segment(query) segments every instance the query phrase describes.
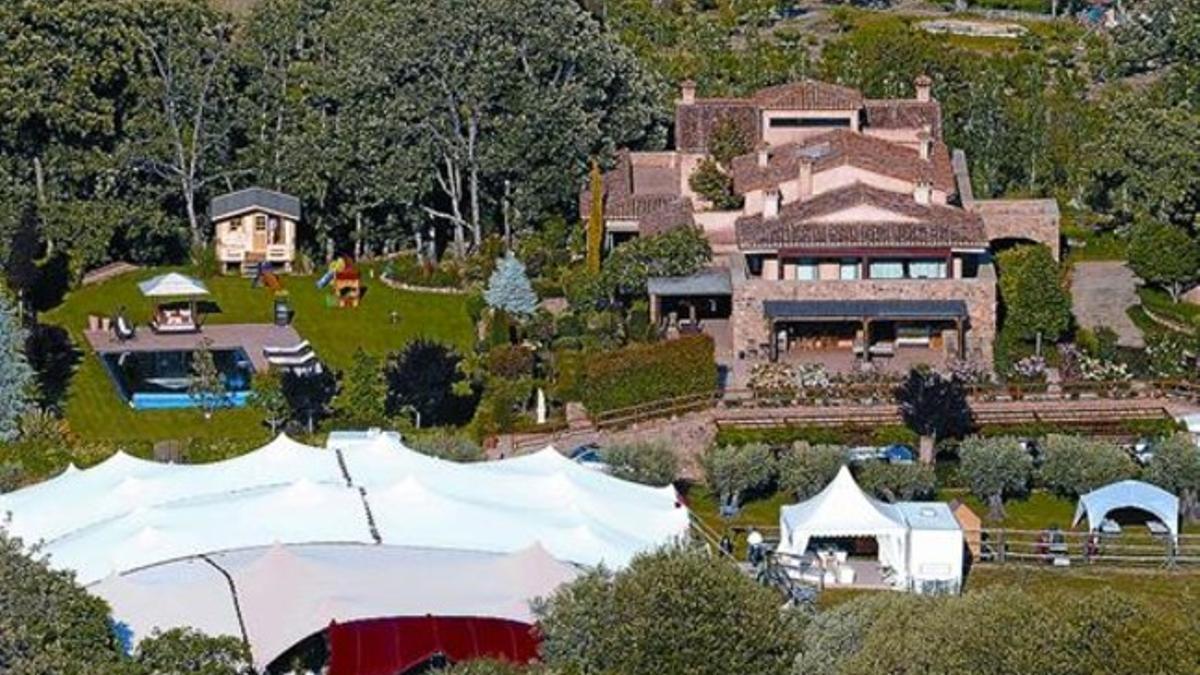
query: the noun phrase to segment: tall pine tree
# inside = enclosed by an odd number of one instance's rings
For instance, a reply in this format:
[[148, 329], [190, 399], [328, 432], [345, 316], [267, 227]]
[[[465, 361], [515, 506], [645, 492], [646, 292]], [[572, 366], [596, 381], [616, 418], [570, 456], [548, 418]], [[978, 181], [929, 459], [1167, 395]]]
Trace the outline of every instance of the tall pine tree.
[[597, 162], [593, 159], [590, 175], [590, 210], [588, 215], [586, 236], [587, 252], [587, 269], [592, 274], [599, 274], [601, 265], [601, 252], [604, 226], [603, 213], [603, 185], [602, 176]]

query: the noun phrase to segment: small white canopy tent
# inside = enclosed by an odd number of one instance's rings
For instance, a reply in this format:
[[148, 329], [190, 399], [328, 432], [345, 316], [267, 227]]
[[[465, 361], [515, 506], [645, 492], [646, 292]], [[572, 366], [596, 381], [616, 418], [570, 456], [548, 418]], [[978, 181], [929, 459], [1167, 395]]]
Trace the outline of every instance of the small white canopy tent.
[[138, 284], [141, 293], [146, 297], [158, 298], [171, 297], [195, 297], [204, 296], [209, 294], [207, 287], [199, 280], [176, 272], [172, 272], [151, 278]]
[[806, 501], [781, 508], [781, 540], [778, 551], [795, 555], [803, 555], [812, 537], [873, 537], [878, 541], [879, 562], [895, 570], [898, 582], [907, 580], [906, 558], [908, 527], [898, 507], [868, 497], [856, 483], [848, 468], [843, 466], [834, 479], [819, 493]]
[[1179, 501], [1176, 496], [1156, 486], [1138, 480], [1122, 480], [1091, 491], [1080, 498], [1073, 521], [1073, 526], [1077, 525], [1086, 514], [1090, 529], [1096, 530], [1111, 511], [1123, 508], [1136, 508], [1154, 515], [1166, 525], [1172, 538], [1178, 537], [1179, 511]]

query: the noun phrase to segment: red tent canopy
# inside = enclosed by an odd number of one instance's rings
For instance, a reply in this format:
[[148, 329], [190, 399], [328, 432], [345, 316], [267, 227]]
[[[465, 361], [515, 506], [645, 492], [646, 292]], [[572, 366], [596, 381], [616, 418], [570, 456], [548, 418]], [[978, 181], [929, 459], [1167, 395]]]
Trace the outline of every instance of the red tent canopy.
[[537, 659], [538, 640], [532, 626], [517, 621], [479, 617], [439, 617], [428, 616], [374, 619], [330, 625], [328, 633], [330, 649], [330, 675], [395, 675], [425, 663], [436, 654], [443, 654], [451, 663], [483, 658], [490, 658], [519, 663], [527, 663]]

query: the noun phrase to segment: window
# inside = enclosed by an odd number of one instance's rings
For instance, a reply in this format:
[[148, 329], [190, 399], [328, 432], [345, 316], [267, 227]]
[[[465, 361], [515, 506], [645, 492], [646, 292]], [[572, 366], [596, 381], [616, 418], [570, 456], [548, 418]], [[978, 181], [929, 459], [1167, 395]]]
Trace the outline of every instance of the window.
[[937, 279], [946, 278], [946, 265], [945, 260], [939, 259], [931, 260], [913, 260], [908, 263], [909, 278], [920, 279]]
[[255, 230], [258, 232], [265, 232], [267, 228], [267, 220], [265, 215], [256, 215], [255, 218]]
[[870, 263], [870, 277], [873, 279], [900, 279], [904, 278], [904, 263], [901, 261], [891, 261], [877, 260]]
[[853, 259], [844, 259], [840, 262], [839, 275], [841, 280], [855, 280], [859, 278], [859, 265], [857, 261]]
[[748, 274], [753, 277], [761, 277], [763, 268], [763, 257], [758, 255], [748, 255], [746, 259]]
[[816, 262], [810, 259], [802, 259], [797, 261], [796, 268], [796, 279], [803, 281], [813, 281], [817, 279], [818, 269]]
[[799, 117], [773, 117], [768, 119], [770, 128], [807, 128], [850, 127], [851, 123], [849, 118], [821, 118]]

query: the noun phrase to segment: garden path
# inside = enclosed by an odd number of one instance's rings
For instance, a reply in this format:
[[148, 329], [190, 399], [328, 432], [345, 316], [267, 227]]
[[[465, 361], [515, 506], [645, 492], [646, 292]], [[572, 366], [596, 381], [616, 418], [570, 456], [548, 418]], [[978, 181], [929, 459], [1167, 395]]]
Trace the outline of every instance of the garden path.
[[1139, 280], [1123, 261], [1096, 261], [1092, 262], [1079, 262], [1074, 265], [1071, 290], [1075, 316], [1080, 325], [1092, 331], [1100, 327], [1108, 327], [1116, 332], [1120, 346], [1139, 348], [1146, 346], [1142, 334], [1125, 310], [1140, 303], [1136, 292]]

